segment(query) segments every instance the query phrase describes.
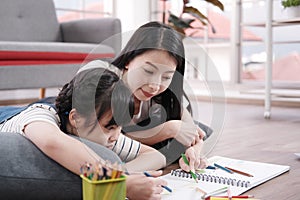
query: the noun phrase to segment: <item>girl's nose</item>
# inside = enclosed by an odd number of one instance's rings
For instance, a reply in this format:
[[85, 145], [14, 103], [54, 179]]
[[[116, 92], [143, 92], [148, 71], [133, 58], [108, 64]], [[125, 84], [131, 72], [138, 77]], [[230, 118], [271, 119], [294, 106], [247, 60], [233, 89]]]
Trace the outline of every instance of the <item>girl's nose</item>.
[[118, 138], [121, 132], [121, 127], [120, 126], [116, 128], [111, 130], [111, 135], [109, 139], [111, 142], [116, 141]]

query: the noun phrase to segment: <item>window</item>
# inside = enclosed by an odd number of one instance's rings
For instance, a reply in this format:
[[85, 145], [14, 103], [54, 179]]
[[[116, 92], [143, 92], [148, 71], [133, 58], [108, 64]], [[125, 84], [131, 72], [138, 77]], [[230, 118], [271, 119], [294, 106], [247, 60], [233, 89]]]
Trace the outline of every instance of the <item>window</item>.
[[55, 5], [57, 12], [58, 19], [60, 22], [65, 21], [75, 20], [77, 19], [94, 18], [105, 17], [112, 16], [112, 5], [113, 1], [109, 0], [71, 0], [73, 1], [67, 0], [54, 0]]

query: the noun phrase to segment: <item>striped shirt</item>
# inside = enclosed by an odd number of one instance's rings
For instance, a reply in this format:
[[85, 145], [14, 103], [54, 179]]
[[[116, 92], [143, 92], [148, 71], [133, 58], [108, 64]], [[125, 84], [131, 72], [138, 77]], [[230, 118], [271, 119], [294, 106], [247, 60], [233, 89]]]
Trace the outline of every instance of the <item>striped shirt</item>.
[[[37, 121], [41, 121], [49, 123], [54, 125], [58, 127], [60, 126], [60, 120], [54, 108], [46, 104], [36, 103], [26, 109], [10, 119], [1, 124], [0, 125], [0, 132], [10, 132], [19, 133], [24, 136], [24, 129], [27, 124]], [[112, 150], [120, 157], [123, 162], [127, 162], [137, 157], [139, 153], [141, 146], [140, 142], [133, 140], [122, 134], [121, 133]]]

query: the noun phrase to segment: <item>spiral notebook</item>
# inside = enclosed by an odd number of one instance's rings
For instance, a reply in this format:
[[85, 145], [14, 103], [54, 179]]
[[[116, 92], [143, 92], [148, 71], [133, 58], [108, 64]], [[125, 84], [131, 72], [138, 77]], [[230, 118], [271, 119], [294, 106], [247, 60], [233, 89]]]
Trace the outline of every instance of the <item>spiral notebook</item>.
[[[213, 169], [207, 169], [196, 172], [198, 183], [192, 178], [190, 174], [179, 169], [171, 171], [172, 172], [161, 177], [168, 182], [168, 186], [174, 191], [172, 193], [164, 192], [163, 195], [163, 199], [177, 200], [186, 199], [200, 200], [203, 195], [203, 192], [210, 193], [216, 190], [226, 187], [230, 188], [231, 195], [235, 196], [243, 193], [260, 184], [278, 176], [283, 173], [289, 171], [290, 167], [285, 165], [280, 165], [268, 163], [248, 161], [229, 158], [227, 157], [215, 156], [208, 159], [209, 164], [212, 165], [216, 164], [238, 170], [246, 173], [253, 176], [252, 177], [243, 175], [235, 172], [231, 173], [228, 172], [219, 168]], [[221, 196], [227, 195], [227, 192], [217, 194]]]

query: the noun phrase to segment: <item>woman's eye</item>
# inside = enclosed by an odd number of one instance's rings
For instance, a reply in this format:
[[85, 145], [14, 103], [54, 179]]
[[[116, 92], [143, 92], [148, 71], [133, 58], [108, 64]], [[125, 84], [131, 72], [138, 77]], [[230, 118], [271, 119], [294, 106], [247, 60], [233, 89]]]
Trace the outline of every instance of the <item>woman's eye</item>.
[[170, 77], [163, 77], [163, 80], [168, 80], [172, 79], [171, 75]]
[[154, 72], [146, 69], [143, 70], [148, 74], [152, 74], [150, 75], [154, 74]]

